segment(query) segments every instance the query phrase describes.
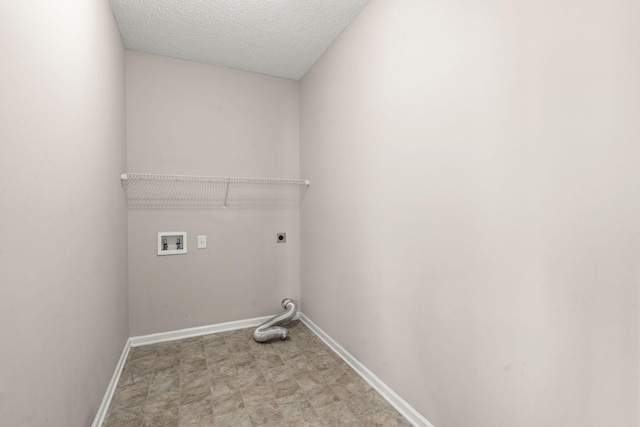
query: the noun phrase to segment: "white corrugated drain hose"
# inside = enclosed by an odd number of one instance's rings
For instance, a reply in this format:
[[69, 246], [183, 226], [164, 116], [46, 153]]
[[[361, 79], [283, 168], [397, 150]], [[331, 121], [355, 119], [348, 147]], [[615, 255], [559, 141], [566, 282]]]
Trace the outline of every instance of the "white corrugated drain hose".
[[254, 340], [258, 342], [266, 342], [278, 337], [282, 340], [286, 339], [288, 333], [288, 329], [278, 326], [288, 322], [294, 318], [296, 313], [296, 306], [292, 299], [287, 298], [282, 301], [282, 306], [285, 310], [283, 314], [276, 315], [258, 326], [253, 335]]

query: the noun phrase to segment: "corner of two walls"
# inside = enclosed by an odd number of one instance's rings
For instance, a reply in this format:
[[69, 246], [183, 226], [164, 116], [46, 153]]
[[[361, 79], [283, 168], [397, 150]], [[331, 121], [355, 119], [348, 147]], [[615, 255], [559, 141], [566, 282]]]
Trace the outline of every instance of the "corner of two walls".
[[[279, 302], [285, 297], [299, 299], [300, 213], [298, 209], [265, 209], [233, 210], [129, 210], [130, 335], [134, 336], [269, 315], [280, 310]], [[299, 82], [160, 56], [127, 51], [127, 172], [189, 175], [299, 178]], [[156, 238], [159, 231], [186, 231], [188, 235], [188, 253], [184, 255], [156, 256]], [[207, 235], [207, 249], [196, 249], [196, 235]], [[287, 243], [275, 244], [277, 232], [287, 232]]]

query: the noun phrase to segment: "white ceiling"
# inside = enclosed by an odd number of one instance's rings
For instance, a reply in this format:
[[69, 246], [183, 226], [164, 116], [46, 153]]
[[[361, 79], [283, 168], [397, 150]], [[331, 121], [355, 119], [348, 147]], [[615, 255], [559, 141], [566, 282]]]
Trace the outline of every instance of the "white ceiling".
[[109, 0], [125, 44], [128, 49], [294, 79], [300, 79], [342, 31], [367, 4], [370, 0]]

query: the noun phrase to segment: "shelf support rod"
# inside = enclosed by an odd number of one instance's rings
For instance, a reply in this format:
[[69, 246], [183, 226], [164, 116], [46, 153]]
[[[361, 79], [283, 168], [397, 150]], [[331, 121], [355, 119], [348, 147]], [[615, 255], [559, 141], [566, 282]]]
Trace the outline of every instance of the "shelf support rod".
[[227, 183], [225, 195], [225, 198], [223, 206], [223, 210], [226, 210], [227, 208], [227, 202], [229, 189], [230, 181], [231, 178], [229, 176], [227, 179]]

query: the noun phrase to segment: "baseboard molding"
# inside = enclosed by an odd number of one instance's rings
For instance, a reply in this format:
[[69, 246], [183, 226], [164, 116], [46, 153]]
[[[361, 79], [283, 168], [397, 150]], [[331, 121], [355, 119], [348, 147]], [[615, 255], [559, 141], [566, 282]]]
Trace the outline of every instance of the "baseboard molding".
[[[258, 326], [273, 316], [261, 317], [179, 330], [133, 337], [128, 339], [99, 409], [91, 427], [101, 427], [106, 415], [113, 395], [129, 352], [129, 348], [210, 334]], [[433, 425], [365, 366], [312, 321], [302, 313], [298, 312], [294, 319], [299, 319], [337, 354], [404, 417], [416, 427], [434, 427]]]
[[[262, 317], [247, 319], [191, 328], [133, 337], [130, 338], [132, 347], [135, 347], [163, 342], [171, 341], [210, 334], [253, 327], [257, 326], [274, 316], [265, 316]], [[297, 313], [295, 319], [300, 315]]]
[[379, 378], [357, 359], [352, 355], [305, 315], [301, 312], [300, 320], [323, 341], [349, 365], [353, 369], [392, 406], [407, 420], [417, 427], [435, 427], [429, 421], [396, 393]]
[[98, 427], [102, 426], [118, 382], [131, 347], [131, 340], [127, 339], [121, 356], [116, 366], [115, 370], [104, 396], [93, 422], [92, 427]]
[[[172, 331], [133, 337], [128, 338], [111, 380], [108, 386], [103, 399], [92, 424], [92, 427], [101, 427], [106, 417], [108, 409], [128, 355], [131, 348], [146, 345], [176, 340], [215, 333], [247, 328], [257, 326], [274, 316], [261, 317], [217, 324]], [[294, 319], [300, 318], [297, 312]]]

